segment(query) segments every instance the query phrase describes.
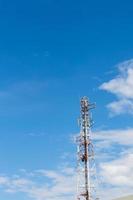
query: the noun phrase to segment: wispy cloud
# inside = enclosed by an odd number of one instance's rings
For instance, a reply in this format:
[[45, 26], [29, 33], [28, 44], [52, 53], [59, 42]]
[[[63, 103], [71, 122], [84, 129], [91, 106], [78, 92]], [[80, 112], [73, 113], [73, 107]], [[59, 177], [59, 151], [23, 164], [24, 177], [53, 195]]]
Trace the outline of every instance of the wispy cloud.
[[111, 113], [111, 115], [117, 115], [123, 113], [128, 113], [133, 114], [133, 59], [126, 61], [117, 65], [119, 72], [119, 74], [114, 78], [109, 81], [102, 84], [99, 88], [106, 91], [111, 93], [115, 95], [117, 99], [117, 100], [110, 103], [107, 106]]
[[129, 128], [125, 129], [117, 129], [103, 130], [95, 131], [93, 134], [93, 140], [95, 141], [96, 157], [97, 161], [100, 165], [101, 162], [110, 162], [110, 161], [118, 158], [121, 156], [127, 155], [131, 153], [133, 153], [133, 130], [132, 128]]
[[[43, 97], [42, 99], [42, 94], [47, 91], [49, 86], [48, 87], [49, 83], [48, 81], [29, 80], [25, 81], [20, 81], [9, 84], [0, 88], [0, 115], [11, 115], [25, 112], [29, 112], [42, 109], [42, 107], [45, 107], [47, 103]], [[39, 97], [40, 95], [40, 99]], [[42, 100], [43, 98], [43, 102]]]
[[[128, 146], [132, 146], [133, 144], [133, 128], [129, 128], [125, 129], [118, 129], [106, 130], [102, 130], [94, 132], [94, 138], [97, 142], [98, 145], [100, 145], [102, 141], [103, 142], [107, 144], [107, 147], [111, 146], [113, 144]], [[105, 149], [105, 146], [104, 147]]]
[[[132, 147], [133, 143], [133, 128], [129, 128], [124, 130], [119, 129], [117, 130], [103, 130], [97, 131], [93, 133], [94, 137], [93, 138], [96, 142], [96, 146], [98, 149], [97, 153], [99, 153], [100, 160], [98, 168], [98, 173], [101, 181], [100, 182], [100, 200], [105, 199], [109, 200], [123, 195], [123, 190], [125, 195], [132, 194], [133, 188], [132, 179], [133, 179], [132, 175], [133, 165], [133, 151]], [[52, 170], [41, 169], [30, 171], [23, 169], [20, 170], [20, 173], [11, 176], [7, 175], [0, 175], [0, 189], [6, 193], [12, 196], [18, 193], [22, 193], [29, 198], [36, 200], [41, 200], [45, 199], [50, 200], [71, 200], [75, 198], [76, 192], [76, 169], [72, 167], [64, 166], [58, 169]], [[114, 144], [121, 145], [122, 149], [117, 150], [112, 158], [108, 160], [108, 157], [113, 153], [108, 151], [109, 148], [111, 152]], [[103, 154], [106, 154], [106, 157], [103, 158]], [[67, 157], [68, 155], [65, 153]]]
[[[23, 169], [20, 173], [11, 176], [7, 175], [0, 175], [0, 190], [2, 190], [11, 197], [12, 197], [19, 193], [24, 194], [28, 198], [36, 200], [41, 200], [45, 199], [50, 200], [71, 200], [75, 199], [76, 195], [76, 172], [74, 168], [67, 167], [57, 170], [49, 170], [41, 169], [29, 172]], [[132, 194], [133, 183], [132, 182], [133, 176], [132, 178], [133, 162], [133, 154], [128, 154], [109, 162], [104, 162], [100, 164], [99, 175], [100, 173], [101, 179], [100, 194], [101, 200], [105, 199], [109, 200], [118, 197], [123, 196], [122, 190], [125, 195]]]
[[1, 88], [1, 96], [6, 97], [8, 94], [8, 96], [12, 96], [29, 95], [34, 95], [40, 92], [48, 87], [48, 81], [44, 81], [32, 80], [27, 80], [23, 81], [13, 82], [14, 83], [10, 84], [3, 88]]
[[104, 182], [108, 184], [110, 184], [114, 186], [120, 186], [124, 187], [124, 186], [128, 187], [132, 187], [133, 189], [133, 172], [132, 174], [133, 168], [133, 154], [131, 153], [127, 155], [117, 159], [110, 162], [105, 163], [101, 164], [101, 173], [104, 178]]
[[95, 131], [93, 134], [93, 138], [95, 141], [97, 153], [98, 169], [98, 174], [100, 182], [101, 199], [111, 199], [123, 196], [123, 190], [125, 195], [133, 194], [132, 174], [133, 166], [133, 130], [132, 128], [128, 128], [126, 129], [117, 129], [103, 130]]
[[[97, 130], [92, 132], [92, 140], [93, 140], [95, 144], [95, 148], [97, 169], [98, 181], [99, 179], [100, 199], [105, 199], [110, 200], [117, 197], [123, 196], [123, 193], [120, 191], [124, 191], [125, 196], [126, 195], [133, 194], [133, 186], [131, 182], [132, 178], [128, 178], [130, 173], [132, 173], [133, 153], [133, 128], [127, 128], [123, 129], [103, 129]], [[123, 182], [122, 184], [121, 180], [122, 178]], [[127, 180], [127, 185], [125, 186], [126, 182]]]
[[122, 156], [121, 157], [109, 162], [101, 163], [100, 168], [100, 175], [102, 179], [103, 189], [100, 191], [102, 191], [102, 195], [107, 199], [111, 199], [125, 195], [125, 196], [128, 195], [133, 194], [133, 181], [132, 183], [133, 177], [133, 172], [132, 174], [133, 168], [133, 153], [129, 153], [129, 154]]
[[28, 197], [32, 199], [39, 200], [47, 199], [50, 200], [54, 200], [52, 199], [59, 200], [64, 200], [68, 199], [71, 200], [74, 198], [75, 188], [76, 190], [75, 174], [74, 170], [71, 168], [63, 168], [65, 169], [60, 169], [60, 171], [56, 170], [45, 170], [43, 169], [34, 171], [31, 173], [30, 171], [29, 173], [25, 170], [23, 170], [23, 176], [19, 174], [14, 176], [1, 175], [0, 178], [0, 186], [6, 193], [10, 193], [10, 195], [14, 195], [17, 193], [23, 193]]

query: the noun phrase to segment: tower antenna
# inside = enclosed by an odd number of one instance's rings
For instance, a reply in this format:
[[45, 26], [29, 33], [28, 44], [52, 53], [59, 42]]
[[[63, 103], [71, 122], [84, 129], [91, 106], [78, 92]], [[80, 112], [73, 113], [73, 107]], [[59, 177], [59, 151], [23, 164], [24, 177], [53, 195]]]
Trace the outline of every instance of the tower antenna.
[[79, 122], [80, 124], [80, 133], [77, 137], [76, 139], [77, 143], [77, 161], [78, 167], [77, 174], [78, 172], [77, 187], [77, 200], [98, 200], [96, 189], [96, 184], [97, 180], [96, 175], [96, 170], [94, 158], [94, 150], [93, 145], [91, 139], [91, 130], [90, 130], [93, 123], [90, 112], [91, 109], [95, 108], [95, 104], [91, 104], [88, 98], [86, 97], [82, 97], [80, 103], [80, 109], [81, 114]]

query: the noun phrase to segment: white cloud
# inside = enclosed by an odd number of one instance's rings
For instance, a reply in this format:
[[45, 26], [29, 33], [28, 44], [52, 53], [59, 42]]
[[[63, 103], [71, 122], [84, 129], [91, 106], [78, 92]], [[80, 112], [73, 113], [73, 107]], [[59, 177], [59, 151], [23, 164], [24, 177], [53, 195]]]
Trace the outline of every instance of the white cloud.
[[[29, 173], [29, 177], [27, 172], [26, 171], [24, 172], [26, 177], [25, 178], [20, 176], [21, 175], [14, 176], [8, 177], [10, 176], [0, 176], [0, 187], [7, 193], [9, 193], [13, 195], [16, 193], [24, 193], [28, 197], [32, 199], [39, 200], [47, 199], [48, 200], [64, 200], [69, 199], [67, 200], [72, 200], [74, 197], [76, 186], [75, 174], [72, 168], [65, 168], [60, 171], [48, 170], [37, 170]], [[42, 181], [38, 180], [42, 179]]]
[[[133, 128], [127, 128], [125, 129], [115, 129], [101, 130], [103, 129], [93, 131], [91, 134], [92, 138], [95, 142], [95, 154], [97, 166], [97, 172], [99, 182], [100, 190], [100, 194], [101, 200], [104, 199], [111, 200], [111, 199], [123, 196], [123, 191], [125, 195], [133, 194], [133, 182], [132, 184], [133, 177], [133, 173], [132, 172], [133, 168]], [[130, 177], [129, 176], [131, 172], [132, 174]], [[127, 184], [126, 186], [124, 185]]]
[[[11, 196], [15, 198], [15, 193], [21, 193], [27, 196], [28, 199], [39, 200], [45, 200], [43, 199], [52, 200], [71, 200], [75, 199], [76, 193], [76, 182], [75, 169], [71, 168], [65, 168], [58, 170], [47, 170], [43, 169], [37, 170], [30, 172], [23, 170], [23, 176], [19, 174], [14, 176], [0, 176], [0, 190], [3, 189], [3, 191], [7, 193]], [[108, 200], [118, 196], [122, 196], [121, 190], [123, 190], [125, 195], [128, 194], [132, 194], [132, 188], [133, 184], [132, 182], [133, 176], [132, 172], [133, 168], [133, 154], [128, 154], [130, 155], [125, 155], [119, 159], [109, 162], [101, 163], [100, 168], [100, 174], [102, 178], [102, 184], [106, 184], [108, 187], [101, 188], [101, 200], [106, 198]], [[109, 184], [111, 185], [109, 188]]]
[[129, 113], [133, 114], [133, 59], [121, 63], [117, 66], [119, 70], [119, 72], [118, 76], [117, 76], [111, 80], [102, 84], [99, 88], [113, 94], [117, 97], [117, 101], [112, 102], [109, 104], [107, 106], [111, 112], [112, 115], [117, 115], [123, 113]]
[[103, 146], [105, 149], [105, 143], [107, 147], [108, 147], [114, 143], [117, 144], [127, 146], [132, 146], [133, 144], [133, 128], [129, 128], [124, 130], [123, 129], [105, 130], [95, 131], [94, 134], [93, 138], [98, 141], [97, 144], [98, 145], [99, 145], [104, 142], [104, 146]]
[[[110, 200], [115, 198], [128, 195], [133, 194], [133, 172], [132, 174], [133, 168], [133, 128], [129, 128], [125, 129], [99, 130], [96, 131], [92, 134], [94, 139], [96, 143], [97, 155], [97, 160], [99, 163], [99, 167], [98, 174], [100, 181], [101, 191], [101, 195], [102, 199], [105, 199]], [[124, 191], [124, 195], [123, 194]]]
[[133, 114], [133, 101], [128, 99], [122, 99], [118, 101], [115, 101], [111, 103], [108, 104], [107, 107], [111, 112], [111, 116], [120, 114], [121, 113], [126, 113]]
[[[117, 130], [102, 130], [93, 132], [94, 138], [99, 146], [99, 148], [104, 148], [105, 150], [104, 152], [100, 152], [100, 167], [98, 167], [98, 173], [102, 179], [100, 189], [101, 191], [101, 200], [105, 199], [109, 200], [115, 197], [123, 196], [121, 190], [124, 191], [124, 194], [132, 194], [133, 188], [132, 180], [133, 176], [132, 172], [133, 170], [133, 148], [132, 150], [133, 142], [133, 128], [129, 128], [124, 130], [119, 129]], [[73, 168], [64, 166], [56, 170], [51, 170], [41, 169], [28, 172], [24, 169], [21, 169], [19, 173], [15, 175], [8, 176], [4, 175], [4, 176], [0, 175], [0, 190], [2, 190], [10, 195], [14, 195], [17, 193], [21, 193], [26, 195], [27, 199], [40, 200], [45, 200], [43, 199], [52, 200], [71, 200], [75, 198], [76, 194], [76, 170]], [[115, 158], [114, 156], [112, 161], [106, 161], [109, 159], [103, 159], [102, 154], [106, 154], [106, 156], [110, 156], [111, 152], [105, 152], [110, 147], [112, 148], [113, 144], [121, 145], [123, 147], [127, 147], [127, 149], [122, 149], [119, 155], [117, 151], [115, 151]]]
[[133, 189], [131, 188], [124, 187], [114, 186], [116, 187], [105, 188], [105, 186], [101, 192], [101, 196], [104, 197], [101, 199], [112, 200], [112, 199], [115, 200], [117, 198], [124, 197], [129, 195], [133, 195], [133, 191], [132, 193]]
[[114, 186], [121, 186], [132, 187], [133, 189], [133, 172], [133, 154], [131, 153], [119, 159], [109, 162], [101, 164], [101, 174], [103, 178], [104, 182], [110, 184]]
[[4, 176], [0, 176], [0, 185], [8, 185], [9, 181], [8, 177]]

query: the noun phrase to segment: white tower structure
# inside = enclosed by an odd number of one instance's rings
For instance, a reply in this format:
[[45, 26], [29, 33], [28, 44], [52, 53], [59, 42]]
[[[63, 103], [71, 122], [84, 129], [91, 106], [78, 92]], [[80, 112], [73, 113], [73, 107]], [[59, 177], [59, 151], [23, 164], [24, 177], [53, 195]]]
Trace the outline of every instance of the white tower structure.
[[76, 139], [77, 145], [77, 163], [78, 161], [77, 172], [78, 177], [77, 180], [77, 200], [98, 200], [96, 189], [97, 181], [96, 174], [96, 170], [94, 156], [94, 150], [93, 145], [91, 139], [91, 131], [90, 129], [93, 123], [91, 117], [90, 113], [90, 109], [94, 108], [96, 104], [92, 104], [90, 103], [88, 98], [87, 97], [83, 97], [81, 100], [80, 105], [81, 109], [80, 124], [80, 133], [77, 137]]

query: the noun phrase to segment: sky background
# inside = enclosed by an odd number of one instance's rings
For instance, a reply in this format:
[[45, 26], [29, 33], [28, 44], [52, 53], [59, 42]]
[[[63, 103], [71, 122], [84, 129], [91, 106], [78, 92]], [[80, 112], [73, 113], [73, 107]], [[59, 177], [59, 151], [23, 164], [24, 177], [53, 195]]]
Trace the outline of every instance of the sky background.
[[105, 198], [108, 200], [115, 197], [128, 194], [132, 194], [133, 188], [132, 178], [133, 162], [133, 127], [132, 123], [133, 117], [133, 30], [133, 2], [129, 0], [125, 1], [114, 0], [110, 1], [98, 0], [91, 1], [67, 0], [25, 0], [21, 1], [13, 0], [0, 0], [0, 199], [5, 200], [72, 200], [76, 187], [75, 178], [76, 156], [76, 146], [72, 140], [72, 136], [79, 132], [77, 121], [80, 114], [80, 98], [83, 96], [88, 96], [91, 102], [96, 102], [96, 108], [93, 112], [93, 118], [95, 122], [92, 132], [94, 139], [99, 180], [100, 180], [100, 190], [101, 200]]

